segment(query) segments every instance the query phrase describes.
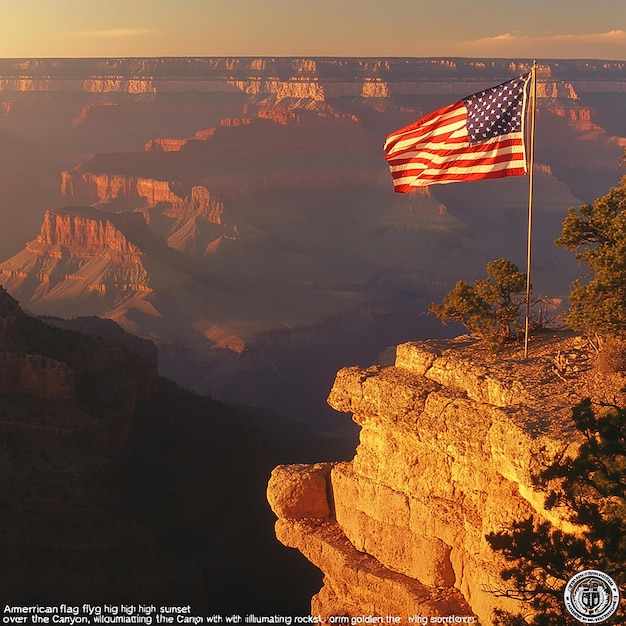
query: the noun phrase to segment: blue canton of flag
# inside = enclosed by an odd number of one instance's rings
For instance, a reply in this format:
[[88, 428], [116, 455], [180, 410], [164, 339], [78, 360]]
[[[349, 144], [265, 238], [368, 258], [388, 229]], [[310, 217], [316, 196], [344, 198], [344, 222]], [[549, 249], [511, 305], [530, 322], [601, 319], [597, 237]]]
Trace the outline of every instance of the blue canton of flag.
[[505, 134], [522, 131], [525, 94], [524, 88], [526, 76], [520, 77], [496, 87], [491, 88], [470, 96], [464, 100], [467, 111], [467, 126], [470, 145]]

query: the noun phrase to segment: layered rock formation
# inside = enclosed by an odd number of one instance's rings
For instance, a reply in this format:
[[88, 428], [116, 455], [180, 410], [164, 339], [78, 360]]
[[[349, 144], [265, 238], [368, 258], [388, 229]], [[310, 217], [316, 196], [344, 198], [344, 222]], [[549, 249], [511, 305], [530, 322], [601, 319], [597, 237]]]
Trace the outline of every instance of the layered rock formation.
[[147, 272], [143, 264], [145, 253], [143, 249], [152, 238], [144, 218], [138, 213], [108, 214], [89, 207], [47, 210], [38, 237], [27, 244], [22, 252], [3, 263], [0, 269], [1, 280], [12, 293], [27, 300], [36, 299], [62, 302], [83, 297], [108, 300], [108, 307], [121, 300], [127, 300], [137, 293], [151, 292]]
[[174, 202], [180, 199], [171, 189], [169, 181], [151, 178], [135, 177], [104, 173], [82, 172], [75, 170], [61, 172], [61, 193], [67, 197], [94, 198], [99, 202], [105, 203], [118, 199], [130, 199], [152, 204], [159, 202]]
[[518, 349], [502, 358], [488, 358], [472, 340], [434, 341], [398, 345], [394, 365], [343, 369], [338, 373], [328, 401], [338, 411], [353, 413], [353, 419], [361, 426], [360, 443], [353, 461], [310, 466], [281, 466], [274, 471], [268, 486], [268, 499], [279, 519], [275, 530], [280, 541], [299, 550], [325, 573], [324, 587], [312, 602], [312, 613], [324, 615], [397, 615], [406, 620], [411, 616], [475, 616], [485, 625], [491, 624], [493, 608], [520, 611], [520, 604], [492, 593], [505, 587], [498, 574], [503, 565], [489, 547], [484, 537], [532, 514], [566, 530], [573, 530], [559, 511], [547, 511], [531, 477], [548, 461], [576, 445], [570, 410], [582, 397], [596, 394], [587, 350], [577, 337], [536, 337], [531, 344], [531, 358], [523, 360]]
[[[202, 185], [194, 185], [189, 189], [170, 181], [82, 171], [80, 167], [62, 173], [61, 191], [66, 197], [104, 205], [123, 206], [141, 211], [154, 234], [167, 241], [170, 247], [189, 254], [202, 255], [211, 251], [210, 245], [222, 237], [236, 238], [237, 229], [235, 223], [227, 223], [224, 219], [224, 205], [222, 200]], [[141, 219], [135, 213], [134, 220]], [[117, 220], [123, 219], [118, 212]]]
[[[68, 420], [52, 420], [46, 425], [45, 413], [18, 420], [10, 411], [3, 413], [0, 429], [26, 427], [29, 432], [40, 426], [45, 433], [51, 425], [57, 427], [61, 437], [80, 430], [80, 436], [90, 440], [115, 441], [121, 446], [129, 430], [129, 416], [139, 405], [156, 392], [156, 348], [146, 340], [135, 339], [131, 351], [126, 348], [124, 339], [119, 343], [109, 343], [81, 336], [69, 330], [59, 330], [25, 314], [14, 299], [0, 286], [0, 404], [8, 398], [23, 398], [26, 409], [31, 401], [51, 401], [50, 410], [57, 406], [68, 406]], [[93, 386], [93, 378], [105, 379], [108, 386], [107, 398], [99, 409], [109, 414], [110, 422], [105, 425], [102, 421], [81, 419], [74, 407], [104, 400], [104, 394]]]
[[[417, 59], [412, 58], [374, 59], [344, 58], [233, 58], [216, 57], [212, 58], [150, 59], [128, 59], [4, 60], [0, 67], [0, 91], [11, 92], [38, 91], [68, 91], [81, 93], [149, 95], [184, 91], [242, 93], [250, 95], [273, 94], [280, 98], [311, 98], [322, 102], [325, 98], [348, 97], [376, 98], [423, 93], [469, 93], [482, 89], [488, 76], [499, 78], [529, 69], [529, 63], [503, 60], [490, 60], [433, 58]], [[560, 61], [543, 64], [539, 69], [544, 80], [580, 81], [587, 91], [624, 90], [623, 64], [616, 62], [590, 61]]]
[[42, 397], [71, 398], [75, 396], [75, 378], [73, 370], [64, 364], [54, 360], [36, 355], [21, 355], [9, 353], [0, 353], [0, 393], [32, 393]]

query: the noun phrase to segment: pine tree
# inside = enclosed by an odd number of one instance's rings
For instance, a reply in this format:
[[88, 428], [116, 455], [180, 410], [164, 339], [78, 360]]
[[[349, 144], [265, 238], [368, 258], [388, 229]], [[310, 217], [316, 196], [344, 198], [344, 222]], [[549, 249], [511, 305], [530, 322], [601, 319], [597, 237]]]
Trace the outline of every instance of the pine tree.
[[[536, 485], [546, 491], [546, 508], [560, 507], [569, 513], [569, 520], [583, 529], [579, 536], [554, 529], [548, 522], [538, 522], [532, 517], [515, 523], [512, 528], [488, 535], [487, 540], [494, 550], [500, 553], [512, 564], [500, 573], [507, 588], [495, 593], [527, 602], [535, 614], [529, 618], [498, 612], [494, 624], [510, 626], [559, 626], [580, 624], [567, 613], [563, 601], [563, 590], [567, 581], [578, 572], [587, 569], [598, 569], [610, 575], [618, 585], [626, 584], [626, 408], [607, 407], [598, 418], [588, 398], [573, 408], [573, 419], [584, 440], [575, 457], [563, 457], [545, 469], [536, 479]], [[626, 618], [624, 609], [619, 610], [609, 623], [623, 623]]]
[[447, 294], [439, 305], [431, 304], [428, 311], [443, 321], [452, 320], [459, 321], [469, 330], [479, 336], [492, 351], [497, 351], [510, 336], [519, 318], [519, 310], [524, 298], [518, 295], [525, 290], [526, 276], [520, 273], [517, 266], [503, 258], [489, 262], [486, 267], [487, 279], [477, 280], [473, 286], [459, 280], [454, 289]]
[[589, 273], [573, 283], [570, 295], [570, 309], [567, 322], [572, 329], [581, 331], [594, 338], [601, 344], [608, 338], [626, 338], [626, 176], [620, 185], [611, 189], [608, 194], [598, 199], [591, 205], [581, 206], [578, 210], [570, 208], [562, 228], [562, 233], [555, 243], [575, 252], [580, 264], [587, 267]]

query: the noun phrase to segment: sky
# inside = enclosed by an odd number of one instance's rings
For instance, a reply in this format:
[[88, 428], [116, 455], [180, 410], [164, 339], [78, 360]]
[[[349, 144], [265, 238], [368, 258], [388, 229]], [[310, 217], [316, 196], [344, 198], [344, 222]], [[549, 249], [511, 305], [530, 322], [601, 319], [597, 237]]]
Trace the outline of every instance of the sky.
[[439, 0], [262, 0], [0, 0], [0, 58], [39, 57], [210, 56], [448, 56], [524, 58], [584, 58], [626, 60], [626, 0]]

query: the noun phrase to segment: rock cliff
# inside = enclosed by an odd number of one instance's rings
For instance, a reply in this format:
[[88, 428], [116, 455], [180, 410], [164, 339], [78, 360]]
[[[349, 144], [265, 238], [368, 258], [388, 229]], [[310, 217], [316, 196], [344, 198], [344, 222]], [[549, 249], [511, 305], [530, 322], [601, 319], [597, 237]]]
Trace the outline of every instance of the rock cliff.
[[[381, 59], [357, 58], [305, 58], [197, 57], [193, 58], [127, 59], [5, 59], [0, 64], [0, 91], [13, 92], [61, 91], [87, 94], [132, 95], [145, 98], [156, 94], [189, 91], [206, 92], [241, 93], [253, 96], [274, 94], [279, 98], [309, 98], [319, 101], [335, 97], [378, 98], [404, 94], [429, 93], [469, 93], [479, 90], [493, 81], [530, 68], [526, 62], [456, 58], [403, 58]], [[546, 62], [540, 68], [540, 77], [547, 84], [546, 93], [555, 94], [561, 81], [572, 82], [575, 89], [577, 80], [587, 91], [625, 91], [623, 63], [579, 60]]]
[[147, 178], [106, 173], [95, 173], [81, 170], [80, 167], [61, 172], [61, 192], [64, 196], [95, 199], [99, 202], [106, 203], [116, 199], [135, 200], [145, 203], [154, 204], [158, 202], [176, 202], [181, 198], [171, 190], [170, 181]]
[[[223, 200], [202, 185], [187, 186], [170, 181], [115, 174], [84, 171], [80, 166], [69, 171], [62, 172], [61, 192], [65, 197], [106, 205], [140, 210], [154, 234], [167, 241], [169, 246], [186, 254], [199, 255], [210, 253], [212, 244], [223, 237], [236, 238], [236, 225], [225, 220]], [[142, 221], [138, 213], [117, 213], [116, 220], [121, 221], [124, 215], [132, 215], [131, 220]], [[168, 143], [164, 151], [175, 151]], [[154, 151], [154, 147], [150, 143], [146, 151]], [[66, 230], [70, 238], [73, 230]], [[80, 245], [80, 241], [75, 241], [75, 245]]]
[[[94, 398], [103, 398], [90, 381], [96, 376], [108, 383], [108, 397], [103, 406], [112, 418], [117, 413], [116, 428], [125, 431], [127, 418], [139, 404], [155, 393], [157, 378], [156, 348], [148, 341], [136, 338], [126, 342], [120, 328], [116, 344], [81, 336], [71, 330], [71, 323], [63, 330], [26, 315], [4, 288], [0, 286], [0, 405], [7, 396], [23, 397], [26, 405], [33, 398], [65, 403], [69, 406], [85, 401], [85, 391], [89, 388]], [[102, 435], [102, 423], [93, 420], [90, 425], [82, 424], [82, 431], [97, 439]], [[10, 419], [0, 419], [0, 431], [14, 422]], [[46, 431], [41, 415], [35, 421]], [[24, 426], [33, 420], [24, 420]], [[132, 346], [130, 350], [126, 347], [127, 343]], [[31, 422], [30, 428], [37, 428]]]
[[75, 378], [73, 370], [66, 365], [55, 360], [35, 355], [7, 353], [0, 353], [0, 393], [33, 393], [43, 397], [73, 397], [75, 393]]
[[[0, 279], [7, 288], [18, 297], [29, 300], [71, 302], [74, 298], [82, 296], [92, 301], [84, 312], [93, 314], [93, 299], [108, 301], [108, 305], [131, 298], [138, 293], [149, 293], [151, 289], [147, 271], [144, 265], [145, 252], [143, 248], [153, 240], [143, 216], [138, 213], [109, 214], [90, 207], [72, 207], [46, 211], [37, 239], [26, 244], [24, 250], [0, 265]], [[46, 313], [56, 312], [48, 309]]]
[[524, 361], [518, 348], [501, 358], [488, 357], [469, 338], [398, 345], [394, 365], [343, 369], [338, 373], [328, 401], [338, 411], [350, 412], [361, 429], [359, 445], [353, 461], [309, 466], [280, 466], [274, 470], [268, 486], [268, 499], [277, 517], [276, 534], [281, 543], [299, 550], [325, 573], [324, 587], [312, 601], [312, 613], [326, 615], [415, 616], [473, 616], [486, 625], [491, 624], [493, 608], [520, 610], [515, 602], [489, 593], [504, 586], [498, 575], [502, 564], [486, 543], [485, 536], [531, 514], [572, 531], [558, 512], [544, 510], [543, 497], [532, 484], [531, 476], [546, 462], [576, 445], [571, 422], [571, 408], [583, 397], [598, 394], [587, 351], [579, 337], [538, 336], [531, 344], [531, 357]]

